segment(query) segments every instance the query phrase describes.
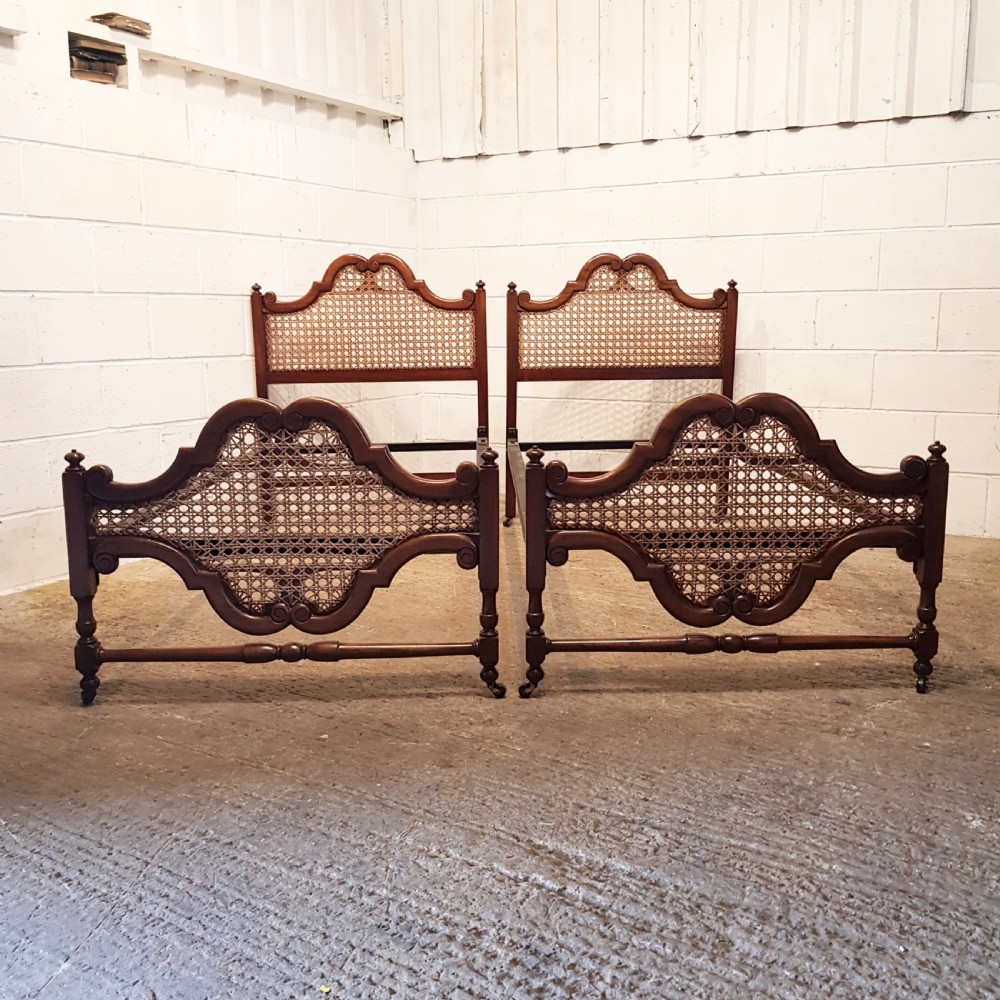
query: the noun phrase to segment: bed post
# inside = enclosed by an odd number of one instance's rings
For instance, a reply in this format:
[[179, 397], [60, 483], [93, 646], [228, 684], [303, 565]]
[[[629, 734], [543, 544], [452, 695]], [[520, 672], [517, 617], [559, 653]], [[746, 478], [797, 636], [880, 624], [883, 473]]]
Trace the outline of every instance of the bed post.
[[[517, 401], [519, 354], [519, 326], [516, 284], [512, 281], [508, 285], [507, 299], [506, 406], [506, 428], [507, 440], [517, 439]], [[504, 527], [509, 526], [517, 511], [515, 490], [509, 456], [505, 460], [505, 494]]]
[[501, 699], [506, 695], [506, 687], [498, 681], [497, 665], [499, 658], [497, 595], [499, 584], [499, 471], [497, 464], [498, 455], [488, 445], [480, 454], [479, 483], [479, 581], [482, 598], [481, 629], [477, 644], [477, 653], [481, 666], [480, 677], [495, 697]]
[[251, 304], [252, 326], [254, 345], [256, 392], [257, 397], [268, 399], [268, 359], [262, 289], [260, 284], [252, 285]]
[[911, 634], [915, 656], [914, 671], [917, 676], [916, 691], [924, 695], [928, 688], [928, 679], [933, 671], [932, 659], [938, 650], [938, 633], [934, 623], [937, 612], [935, 599], [936, 589], [942, 578], [943, 557], [945, 538], [945, 517], [948, 486], [948, 463], [943, 457], [946, 447], [936, 440], [929, 448], [930, 456], [927, 462], [928, 481], [924, 512], [924, 543], [922, 556], [915, 564], [914, 569], [920, 588], [920, 599], [917, 613], [918, 623]]
[[99, 677], [101, 646], [95, 637], [96, 623], [93, 613], [93, 599], [97, 591], [98, 579], [90, 559], [84, 483], [85, 470], [82, 465], [85, 456], [73, 449], [64, 457], [68, 465], [63, 474], [63, 494], [69, 561], [69, 577], [70, 591], [77, 604], [76, 629], [79, 637], [74, 650], [75, 666], [81, 677], [80, 686], [82, 704], [89, 705], [94, 701], [100, 684]]
[[726, 295], [726, 306], [724, 317], [722, 366], [722, 394], [732, 399], [734, 395], [734, 377], [737, 325], [738, 293], [735, 280], [731, 279], [728, 283]]
[[527, 680], [518, 688], [521, 698], [529, 698], [544, 677], [542, 663], [547, 653], [547, 641], [542, 627], [544, 620], [542, 600], [546, 577], [546, 538], [547, 522], [545, 469], [542, 463], [543, 451], [536, 446], [527, 451], [528, 463], [525, 469], [525, 505], [521, 512], [525, 541], [526, 584], [528, 596], [526, 644]]

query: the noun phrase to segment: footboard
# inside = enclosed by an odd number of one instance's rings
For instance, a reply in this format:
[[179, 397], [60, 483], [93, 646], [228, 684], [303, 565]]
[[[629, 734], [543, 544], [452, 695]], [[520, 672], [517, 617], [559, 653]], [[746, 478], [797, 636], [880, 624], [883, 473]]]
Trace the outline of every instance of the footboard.
[[[930, 445], [930, 458], [904, 457], [898, 474], [871, 474], [848, 463], [834, 442], [820, 440], [813, 422], [797, 404], [782, 396], [762, 393], [737, 403], [711, 393], [691, 398], [669, 412], [650, 441], [637, 444], [618, 468], [602, 476], [573, 476], [560, 461], [542, 467], [542, 451], [532, 449], [525, 472], [528, 609], [528, 681], [521, 694], [528, 695], [542, 678], [541, 662], [553, 651], [772, 652], [789, 649], [850, 648], [905, 648], [914, 651], [918, 692], [925, 693], [937, 645], [935, 593], [942, 571], [948, 470], [942, 444]], [[605, 549], [623, 560], [636, 580], [647, 582], [667, 611], [682, 623], [701, 627], [722, 624], [732, 617], [753, 626], [768, 626], [788, 618], [802, 606], [817, 580], [828, 579], [848, 554], [865, 547], [891, 547], [913, 567], [920, 590], [916, 627], [901, 636], [784, 636], [762, 632], [744, 635], [690, 635], [671, 639], [555, 640], [544, 636], [541, 603], [547, 565], [563, 565], [572, 549]]]
[[[210, 418], [194, 448], [181, 449], [173, 465], [157, 479], [138, 484], [118, 483], [106, 466], [82, 467], [83, 455], [71, 451], [63, 481], [72, 594], [78, 603], [76, 662], [85, 704], [96, 696], [100, 664], [113, 661], [231, 660], [242, 662], [333, 660], [368, 657], [471, 654], [481, 659], [483, 681], [500, 698], [504, 688], [497, 683], [498, 487], [497, 455], [482, 444], [478, 466], [464, 461], [452, 475], [419, 476], [402, 469], [384, 446], [372, 446], [360, 424], [341, 406], [322, 399], [302, 399], [283, 410], [268, 401], [250, 399], [230, 403]], [[106, 649], [96, 639], [92, 604], [100, 576], [114, 571], [122, 557], [153, 557], [173, 567], [189, 589], [202, 590], [220, 619], [246, 634], [267, 635], [290, 626], [315, 634], [338, 631], [361, 614], [376, 587], [387, 587], [400, 567], [421, 553], [454, 553], [463, 569], [478, 568], [483, 601], [479, 639], [469, 643], [346, 645], [333, 642], [276, 644], [254, 643], [214, 648]]]

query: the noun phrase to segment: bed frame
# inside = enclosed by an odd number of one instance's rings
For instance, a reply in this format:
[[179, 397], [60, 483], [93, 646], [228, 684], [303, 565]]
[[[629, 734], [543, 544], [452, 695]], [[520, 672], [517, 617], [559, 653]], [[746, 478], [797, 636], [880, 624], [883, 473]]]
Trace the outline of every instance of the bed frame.
[[[438, 298], [397, 257], [381, 254], [368, 258], [350, 254], [335, 260], [304, 297], [284, 303], [255, 284], [251, 298], [258, 395], [264, 397], [274, 383], [457, 380], [477, 382], [479, 426], [475, 440], [372, 445], [358, 420], [341, 405], [322, 399], [303, 398], [282, 409], [266, 399], [237, 400], [209, 419], [194, 449], [182, 449], [166, 473], [140, 485], [117, 483], [107, 467], [83, 468], [83, 454], [71, 451], [63, 479], [71, 591], [78, 604], [76, 660], [85, 705], [95, 700], [102, 663], [144, 661], [327, 661], [380, 657], [473, 655], [481, 662], [480, 676], [495, 698], [506, 694], [498, 678], [497, 592], [499, 581], [499, 470], [488, 440], [484, 283], [455, 301]], [[360, 615], [375, 588], [388, 586], [397, 570], [414, 556], [429, 553], [455, 553], [461, 568], [477, 568], [482, 599], [478, 638], [466, 643], [344, 644], [332, 642], [106, 650], [97, 640], [93, 604], [100, 576], [114, 571], [122, 557], [153, 557], [171, 566], [190, 589], [202, 589], [217, 614], [229, 625], [251, 635], [269, 635], [290, 625], [314, 634], [338, 631]], [[390, 452], [461, 450], [476, 456], [451, 472], [408, 473]]]
[[625, 449], [632, 447], [632, 440], [518, 441], [518, 394], [521, 383], [581, 380], [650, 380], [719, 379], [723, 395], [732, 397], [733, 389], [738, 294], [733, 280], [707, 298], [696, 298], [684, 292], [653, 257], [641, 253], [622, 258], [610, 253], [592, 257], [555, 298], [535, 301], [526, 290], [518, 293], [514, 282], [507, 287], [507, 452], [504, 526], [509, 525], [516, 514], [524, 477], [523, 451], [533, 443], [547, 451]]
[[[690, 398], [668, 412], [649, 441], [637, 443], [619, 467], [603, 475], [574, 475], [558, 460], [543, 467], [541, 448], [529, 449], [521, 511], [526, 536], [527, 634], [527, 682], [518, 690], [528, 698], [543, 678], [542, 660], [554, 652], [771, 653], [787, 650], [900, 648], [913, 651], [917, 692], [925, 693], [937, 648], [935, 592], [942, 576], [948, 472], [943, 444], [931, 444], [929, 459], [909, 455], [901, 461], [899, 474], [874, 474], [860, 470], [846, 460], [834, 441], [821, 440], [809, 416], [794, 402], [776, 394], [761, 394], [736, 402], [715, 393]], [[753, 626], [769, 626], [788, 618], [802, 606], [817, 580], [829, 579], [848, 554], [868, 547], [893, 547], [901, 560], [911, 563], [919, 588], [916, 626], [902, 635], [780, 635], [769, 631], [746, 634], [690, 634], [673, 638], [551, 639], [542, 631], [546, 565], [563, 566], [573, 549], [604, 549], [625, 562], [635, 580], [647, 582], [669, 615], [691, 627], [717, 626], [733, 618]]]

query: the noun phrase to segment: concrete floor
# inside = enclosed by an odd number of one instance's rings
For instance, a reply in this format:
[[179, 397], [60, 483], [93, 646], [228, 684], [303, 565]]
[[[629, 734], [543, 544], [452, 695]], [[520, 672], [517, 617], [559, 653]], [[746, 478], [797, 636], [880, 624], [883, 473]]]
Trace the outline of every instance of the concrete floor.
[[[928, 697], [915, 695], [909, 656], [898, 652], [713, 656], [553, 656], [538, 697], [523, 703], [513, 692], [523, 671], [520, 543], [506, 545], [510, 584], [502, 601], [504, 703], [489, 697], [470, 659], [391, 661], [333, 665], [108, 665], [95, 706], [81, 709], [71, 659], [73, 609], [63, 583], [4, 598], [0, 719], [0, 997], [150, 998], [602, 997], [987, 998], [1000, 996], [998, 768], [1000, 542], [950, 539], [938, 616], [944, 640]], [[106, 579], [97, 603], [98, 635], [108, 646], [233, 641], [202, 599], [156, 564], [135, 564]], [[652, 595], [609, 556], [587, 552], [551, 574], [547, 626], [552, 636], [669, 634], [673, 630]], [[478, 612], [474, 580], [448, 557], [424, 557], [406, 567], [343, 637], [467, 640]], [[908, 567], [881, 551], [854, 555], [783, 630], [908, 631], [917, 594]]]

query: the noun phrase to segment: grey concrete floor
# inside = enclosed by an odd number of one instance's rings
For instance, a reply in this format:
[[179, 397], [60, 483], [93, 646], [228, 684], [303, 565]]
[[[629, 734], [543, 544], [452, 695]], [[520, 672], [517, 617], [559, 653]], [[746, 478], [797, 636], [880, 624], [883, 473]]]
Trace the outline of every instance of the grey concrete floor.
[[[311, 665], [109, 665], [95, 706], [80, 708], [71, 657], [73, 608], [62, 583], [1, 599], [0, 788], [0, 997], [153, 998], [611, 997], [988, 998], [1000, 996], [998, 772], [1000, 542], [950, 539], [938, 618], [944, 638], [929, 696], [914, 694], [910, 658], [901, 652], [713, 656], [552, 656], [538, 697], [518, 700], [523, 628], [520, 544], [506, 531], [502, 676], [512, 691], [503, 703], [489, 697], [471, 660], [446, 659]], [[136, 563], [105, 579], [97, 602], [98, 634], [108, 645], [232, 642], [199, 593], [191, 594], [162, 566]], [[609, 556], [587, 552], [549, 575], [547, 630], [553, 637], [678, 634], [650, 593]], [[465, 641], [476, 632], [476, 580], [447, 557], [425, 557], [410, 564], [342, 637]], [[853, 555], [782, 630], [908, 631], [917, 595], [909, 569], [889, 552]]]

